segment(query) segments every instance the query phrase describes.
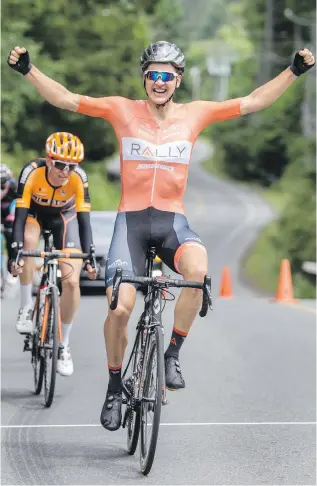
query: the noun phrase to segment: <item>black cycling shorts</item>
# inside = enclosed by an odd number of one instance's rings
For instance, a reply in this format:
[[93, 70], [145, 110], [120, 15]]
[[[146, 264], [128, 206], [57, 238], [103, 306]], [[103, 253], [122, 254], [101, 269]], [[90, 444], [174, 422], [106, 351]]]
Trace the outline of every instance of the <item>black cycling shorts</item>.
[[70, 209], [56, 214], [50, 215], [38, 212], [36, 213], [29, 211], [27, 221], [30, 222], [34, 222], [38, 224], [42, 230], [45, 229], [51, 230], [55, 247], [57, 250], [72, 249], [81, 250], [81, 246], [79, 232], [76, 208], [74, 207]]
[[112, 286], [113, 278], [117, 267], [122, 269], [124, 274], [132, 276], [144, 276], [146, 271], [145, 267], [147, 250], [151, 246], [155, 246], [157, 254], [166, 265], [172, 270], [178, 273], [177, 264], [181, 252], [180, 247], [186, 243], [190, 243], [195, 245], [204, 246], [202, 241], [197, 234], [190, 229], [186, 217], [182, 214], [158, 210], [151, 207], [144, 210], [137, 211], [121, 212], [117, 215], [112, 239], [107, 259], [106, 273], [105, 282], [107, 287]]

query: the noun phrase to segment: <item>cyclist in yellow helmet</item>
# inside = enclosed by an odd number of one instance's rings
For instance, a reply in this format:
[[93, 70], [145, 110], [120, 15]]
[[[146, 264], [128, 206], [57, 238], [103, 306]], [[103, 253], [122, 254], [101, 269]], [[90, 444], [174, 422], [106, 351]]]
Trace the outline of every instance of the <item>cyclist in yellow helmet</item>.
[[[16, 256], [18, 249], [36, 250], [42, 229], [51, 229], [56, 249], [63, 251], [70, 248], [72, 252], [82, 252], [89, 253], [93, 244], [90, 216], [91, 207], [88, 189], [88, 180], [85, 171], [78, 165], [84, 158], [84, 146], [78, 137], [66, 132], [57, 132], [49, 136], [46, 142], [46, 157], [33, 160], [23, 167], [19, 177], [18, 184], [15, 219], [12, 238], [12, 249]], [[62, 276], [62, 293], [60, 302], [62, 326], [62, 341], [63, 347], [60, 351], [57, 370], [61, 375], [68, 376], [73, 373], [73, 364], [69, 344], [69, 337], [75, 315], [80, 299], [79, 279], [82, 266], [82, 260], [65, 260], [60, 265]], [[32, 284], [35, 261], [31, 258], [26, 258], [17, 265], [12, 260], [11, 265], [12, 274], [20, 277], [21, 300], [16, 327], [19, 333], [24, 334], [32, 332]], [[87, 262], [88, 277], [92, 279], [96, 279], [96, 270]], [[70, 273], [70, 263], [73, 269]]]

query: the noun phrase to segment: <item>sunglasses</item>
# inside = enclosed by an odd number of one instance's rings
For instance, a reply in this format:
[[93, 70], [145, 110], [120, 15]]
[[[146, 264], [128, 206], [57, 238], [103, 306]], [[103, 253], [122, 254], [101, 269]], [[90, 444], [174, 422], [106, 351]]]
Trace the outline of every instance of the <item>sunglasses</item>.
[[171, 81], [172, 81], [180, 75], [176, 73], [168, 72], [153, 71], [147, 70], [149, 71], [145, 71], [144, 74], [147, 78], [148, 79], [155, 82], [160, 78], [162, 79], [160, 80], [164, 83]]
[[71, 172], [75, 170], [77, 166], [77, 164], [66, 163], [61, 161], [55, 160], [51, 160], [52, 163], [55, 168], [59, 170], [64, 171], [67, 167], [69, 171], [70, 172]]

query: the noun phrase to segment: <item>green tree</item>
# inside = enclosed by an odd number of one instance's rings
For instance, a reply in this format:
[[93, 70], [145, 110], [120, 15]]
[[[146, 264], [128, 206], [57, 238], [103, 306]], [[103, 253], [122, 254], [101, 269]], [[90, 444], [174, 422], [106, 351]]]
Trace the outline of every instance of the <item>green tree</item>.
[[[143, 10], [139, 11], [127, 4], [121, 5], [114, 1], [109, 2], [74, 1], [66, 4], [60, 0], [50, 3], [39, 0], [35, 1], [25, 0], [20, 22], [8, 22], [4, 19], [15, 18], [19, 2], [12, 0], [5, 4], [2, 14], [4, 36], [6, 41], [1, 47], [6, 59], [8, 51], [15, 45], [24, 45], [29, 49], [32, 61], [46, 74], [75, 92], [97, 96], [119, 95], [134, 98], [144, 97], [138, 62], [140, 54], [149, 41], [148, 30], [148, 19]], [[2, 104], [3, 142], [9, 151], [13, 151], [17, 142], [26, 150], [31, 149], [41, 152], [48, 133], [58, 130], [66, 130], [73, 131], [81, 137], [87, 148], [87, 157], [93, 160], [99, 160], [112, 153], [115, 148], [115, 137], [112, 129], [101, 120], [76, 115], [53, 107], [41, 99], [34, 89], [22, 80], [20, 75], [6, 68], [2, 83]]]

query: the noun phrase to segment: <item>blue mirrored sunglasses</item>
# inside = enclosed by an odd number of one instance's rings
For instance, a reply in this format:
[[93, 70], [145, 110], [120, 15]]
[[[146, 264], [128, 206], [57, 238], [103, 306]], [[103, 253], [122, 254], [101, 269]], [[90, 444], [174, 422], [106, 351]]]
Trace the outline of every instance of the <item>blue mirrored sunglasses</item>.
[[149, 71], [145, 71], [144, 74], [147, 78], [148, 79], [155, 82], [160, 78], [162, 79], [160, 80], [164, 83], [171, 81], [172, 81], [180, 75], [176, 73], [167, 72], [153, 71], [147, 70]]

